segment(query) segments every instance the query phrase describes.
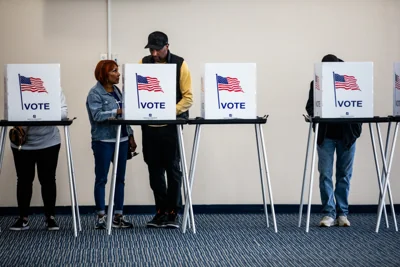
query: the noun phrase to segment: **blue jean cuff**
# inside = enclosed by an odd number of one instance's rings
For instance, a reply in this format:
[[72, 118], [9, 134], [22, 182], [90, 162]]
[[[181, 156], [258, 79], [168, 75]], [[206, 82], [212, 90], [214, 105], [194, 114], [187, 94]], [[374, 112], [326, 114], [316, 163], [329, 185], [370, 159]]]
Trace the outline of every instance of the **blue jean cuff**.
[[121, 210], [116, 210], [115, 209], [114, 214], [122, 215], [123, 213], [123, 211]]

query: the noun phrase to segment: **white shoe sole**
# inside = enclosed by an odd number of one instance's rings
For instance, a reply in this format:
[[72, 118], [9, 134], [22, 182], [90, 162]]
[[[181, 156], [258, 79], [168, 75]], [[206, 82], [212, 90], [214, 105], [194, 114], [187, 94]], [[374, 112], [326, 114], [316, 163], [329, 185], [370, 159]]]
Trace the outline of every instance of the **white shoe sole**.
[[330, 227], [334, 225], [332, 223], [331, 225], [325, 224], [321, 224], [318, 226], [323, 227]]
[[22, 231], [29, 230], [30, 227], [28, 226], [26, 227], [20, 228], [16, 228], [10, 227], [9, 229], [13, 231]]
[[335, 225], [333, 221], [331, 224], [325, 223], [320, 223], [319, 226], [322, 227], [330, 227]]
[[165, 228], [166, 226], [166, 225], [154, 223], [148, 223], [146, 224], [147, 228]]

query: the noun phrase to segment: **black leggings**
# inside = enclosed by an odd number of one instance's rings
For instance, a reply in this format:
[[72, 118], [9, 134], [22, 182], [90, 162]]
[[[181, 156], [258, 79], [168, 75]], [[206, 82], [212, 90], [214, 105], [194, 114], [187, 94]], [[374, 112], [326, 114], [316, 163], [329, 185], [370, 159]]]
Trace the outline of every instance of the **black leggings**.
[[43, 149], [35, 150], [22, 150], [18, 151], [18, 149], [12, 148], [17, 176], [18, 177], [17, 184], [17, 198], [20, 215], [20, 217], [28, 217], [30, 204], [32, 195], [32, 187], [35, 176], [35, 165], [37, 165], [38, 176], [41, 186], [41, 190], [45, 213], [45, 217], [54, 216], [55, 214], [56, 192], [56, 180], [55, 178], [59, 152], [60, 148], [60, 144]]

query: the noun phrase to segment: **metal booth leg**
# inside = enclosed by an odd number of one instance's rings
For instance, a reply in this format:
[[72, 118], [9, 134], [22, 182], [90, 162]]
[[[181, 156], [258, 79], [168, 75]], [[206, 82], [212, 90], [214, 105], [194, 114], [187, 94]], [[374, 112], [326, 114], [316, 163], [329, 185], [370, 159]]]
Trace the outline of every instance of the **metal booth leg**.
[[263, 201], [263, 206], [266, 219], [267, 227], [269, 227], [268, 210], [266, 197], [265, 193], [264, 174], [263, 168], [262, 165], [260, 143], [260, 135], [259, 131], [258, 126], [259, 125], [255, 124], [255, 133], [257, 149], [257, 153], [259, 166], [259, 170], [261, 182], [262, 195]]
[[192, 205], [191, 191], [189, 187], [189, 182], [187, 169], [185, 151], [184, 146], [182, 129], [182, 125], [177, 125], [177, 129], [179, 146], [181, 162], [182, 168], [183, 166], [182, 171], [184, 182], [188, 188], [187, 193], [187, 203], [186, 201], [184, 206], [189, 205], [190, 210], [189, 211], [192, 223], [193, 229], [195, 229], [194, 219]]
[[[381, 134], [380, 127], [378, 123], [376, 123], [376, 125], [379, 141], [380, 149], [382, 157], [383, 167], [384, 173], [385, 174], [381, 177], [386, 177], [387, 172], [387, 168], [388, 164], [386, 158], [387, 150], [387, 145], [386, 148], [384, 153], [383, 148], [383, 144]], [[398, 229], [395, 211], [393, 201], [390, 184], [389, 180], [387, 184], [388, 185], [388, 189], [387, 187], [388, 193], [389, 201], [393, 217], [396, 231], [398, 231]], [[386, 210], [386, 207], [384, 207], [384, 210]], [[386, 146], [387, 144], [387, 142], [386, 141]], [[385, 178], [383, 178], [384, 181]], [[384, 201], [384, 199], [381, 200]]]
[[300, 202], [299, 215], [299, 220], [298, 227], [301, 227], [302, 214], [303, 210], [304, 189], [305, 187], [306, 177], [308, 162], [308, 156], [309, 152], [310, 144], [312, 129], [312, 124], [310, 121], [309, 125], [309, 129], [307, 143], [306, 150], [305, 163], [304, 168], [302, 185]]
[[[189, 181], [190, 185], [189, 186], [189, 190], [192, 192], [194, 181], [194, 176], [197, 159], [199, 145], [201, 129], [201, 125], [197, 124], [195, 129], [195, 133], [192, 151], [191, 155], [191, 159], [189, 171]], [[183, 220], [182, 232], [185, 233], [186, 231], [186, 223], [190, 222], [188, 215], [189, 210], [189, 206], [185, 205]], [[196, 230], [194, 226], [193, 231], [195, 234]], [[185, 203], [188, 203], [188, 200], [186, 199]]]
[[4, 147], [5, 148], [6, 138], [7, 126], [3, 126], [2, 128], [1, 126], [0, 141], [0, 147], [1, 151], [0, 152], [0, 173], [1, 173], [4, 157], [5, 151]]
[[77, 195], [76, 184], [75, 174], [73, 158], [72, 153], [72, 147], [70, 139], [70, 135], [69, 126], [65, 126], [66, 130], [67, 138], [69, 143], [69, 147], [70, 153], [69, 152], [70, 157], [71, 167], [72, 178], [74, 195], [75, 203], [75, 209], [77, 220], [77, 224], [79, 231], [82, 231], [81, 222], [80, 216], [78, 199]]
[[[184, 185], [181, 191], [182, 191], [182, 197], [181, 195], [182, 203], [184, 203], [186, 209], [187, 200], [187, 196], [188, 186], [185, 181], [185, 179], [183, 185]], [[190, 230], [191, 226], [191, 224], [190, 220], [186, 223], [188, 223], [188, 226], [187, 226]], [[182, 171], [183, 170], [182, 161], [181, 159], [180, 163], [180, 167]]]
[[70, 188], [71, 205], [72, 211], [73, 222], [74, 232], [74, 236], [77, 237], [77, 223], [76, 219], [75, 202], [75, 197], [73, 183], [71, 162], [70, 147], [70, 141], [68, 133], [67, 126], [64, 127], [64, 132], [66, 147], [66, 152], [68, 167], [69, 184]]
[[[375, 166], [377, 174], [378, 184], [380, 193], [379, 194], [379, 199], [380, 199], [383, 193], [382, 182], [379, 165], [378, 158], [376, 150], [376, 146], [375, 139], [372, 128], [371, 123], [369, 123], [369, 127], [371, 139], [371, 142], [373, 151]], [[386, 208], [384, 208], [385, 218], [386, 223], [387, 227], [389, 227], [387, 215]]]
[[258, 124], [255, 126], [259, 129], [258, 130], [260, 136], [260, 140], [262, 147], [262, 151], [266, 176], [267, 183], [270, 201], [272, 215], [273, 219], [274, 228], [275, 234], [278, 230], [277, 229], [276, 217], [275, 214], [272, 189], [270, 178], [268, 163], [267, 159], [267, 155], [265, 145], [265, 141], [263, 132], [262, 128], [260, 124]]
[[315, 160], [316, 149], [317, 143], [318, 133], [319, 127], [319, 123], [316, 123], [315, 130], [312, 155], [311, 167], [311, 171], [309, 189], [309, 193], [308, 204], [307, 215], [306, 230], [307, 234], [309, 231], [310, 215], [311, 209], [312, 189], [313, 182], [314, 178]]
[[111, 235], [112, 222], [113, 214], [113, 208], [115, 192], [116, 180], [118, 162], [118, 158], [120, 145], [121, 125], [117, 125], [117, 133], [115, 146], [113, 163], [113, 167], [111, 183], [110, 190], [109, 198], [109, 202], [107, 216], [107, 231], [108, 235]]
[[[7, 130], [7, 126], [3, 126], [1, 127], [0, 136], [0, 173], [1, 173], [5, 151], [5, 139]], [[1, 228], [0, 231], [1, 233]]]
[[375, 231], [378, 232], [379, 230], [380, 222], [382, 214], [384, 203], [384, 199], [385, 199], [389, 181], [393, 157], [395, 149], [397, 138], [398, 132], [399, 122], [396, 122], [395, 130], [394, 135], [392, 147], [389, 159], [388, 167], [387, 169], [386, 176], [383, 183], [384, 184], [383, 188], [383, 192], [382, 197], [380, 200], [378, 210], [378, 215], [376, 229]]

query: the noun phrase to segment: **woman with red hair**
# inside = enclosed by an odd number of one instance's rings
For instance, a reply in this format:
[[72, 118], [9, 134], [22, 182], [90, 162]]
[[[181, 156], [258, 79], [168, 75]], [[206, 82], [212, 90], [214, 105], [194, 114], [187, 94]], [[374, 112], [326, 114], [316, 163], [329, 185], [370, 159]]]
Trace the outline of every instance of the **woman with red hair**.
[[[96, 85], [90, 90], [87, 98], [86, 105], [91, 126], [92, 148], [94, 154], [95, 166], [95, 185], [94, 192], [97, 215], [95, 226], [96, 229], [106, 229], [105, 200], [105, 188], [110, 164], [113, 160], [117, 130], [117, 126], [104, 123], [110, 120], [117, 119], [122, 117], [123, 107], [122, 95], [116, 84], [118, 84], [120, 76], [117, 63], [112, 60], [102, 60], [97, 65], [95, 71]], [[122, 126], [116, 180], [116, 184], [114, 202], [114, 217], [111, 225], [116, 228], [129, 228], [133, 227], [132, 223], [128, 222], [123, 215], [124, 190], [126, 165], [128, 152], [130, 150], [134, 152], [137, 146], [135, 142], [132, 129], [128, 126]]]

